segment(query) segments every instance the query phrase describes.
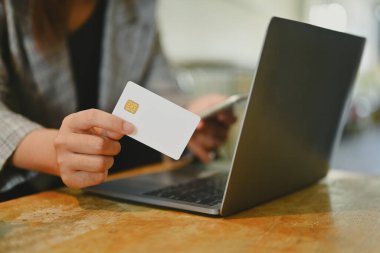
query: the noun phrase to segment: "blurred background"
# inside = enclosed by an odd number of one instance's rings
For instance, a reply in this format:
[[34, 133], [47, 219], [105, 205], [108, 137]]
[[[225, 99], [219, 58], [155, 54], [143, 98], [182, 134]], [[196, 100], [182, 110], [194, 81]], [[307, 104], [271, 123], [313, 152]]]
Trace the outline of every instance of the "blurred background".
[[[258, 61], [267, 26], [272, 16], [277, 16], [305, 22], [324, 27], [363, 36], [367, 38], [366, 46], [359, 73], [355, 86], [350, 112], [346, 119], [346, 125], [342, 139], [332, 159], [332, 168], [375, 174], [380, 174], [380, 67], [379, 63], [380, 51], [380, 0], [338, 0], [334, 1], [318, 0], [263, 0], [210, 0], [206, 1], [198, 0], [158, 0], [157, 16], [163, 49], [173, 69], [173, 73], [180, 88], [190, 96], [197, 96], [212, 92], [216, 92], [228, 95], [248, 92]], [[223, 151], [225, 156], [230, 155], [233, 148], [231, 143]], [[241, 105], [237, 110], [237, 114], [241, 113]], [[233, 135], [237, 132], [235, 128]]]

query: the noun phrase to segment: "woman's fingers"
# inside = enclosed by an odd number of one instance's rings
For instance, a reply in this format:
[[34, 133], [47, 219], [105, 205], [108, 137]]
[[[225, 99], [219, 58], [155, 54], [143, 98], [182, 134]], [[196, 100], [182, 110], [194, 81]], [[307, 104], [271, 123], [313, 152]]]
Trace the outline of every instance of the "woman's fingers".
[[100, 155], [115, 156], [120, 152], [121, 146], [119, 142], [114, 140], [109, 139], [109, 138], [96, 135], [85, 134], [71, 133], [67, 133], [64, 137], [60, 138], [56, 141], [56, 145], [59, 149], [59, 147], [64, 148], [70, 151], [75, 153], [96, 155]]
[[57, 162], [61, 177], [63, 181], [67, 186], [77, 188], [85, 187], [103, 182], [107, 175], [108, 169], [112, 166], [114, 161], [113, 157], [119, 153], [121, 148], [118, 141], [122, 136], [127, 135], [133, 132], [134, 126], [130, 123], [108, 113], [99, 110], [92, 109], [68, 115], [64, 120], [55, 139], [55, 150]]
[[195, 135], [193, 140], [205, 149], [211, 151], [216, 149], [222, 145], [223, 145], [223, 141], [211, 135], [202, 133], [198, 133], [200, 134]]
[[206, 163], [210, 161], [211, 156], [209, 155], [212, 154], [208, 151], [201, 145], [195, 141], [190, 141], [188, 145], [189, 148], [194, 155], [199, 158], [202, 162]]
[[210, 120], [204, 122], [204, 126], [200, 129], [197, 129], [195, 134], [200, 133], [211, 136], [213, 138], [215, 138], [224, 142], [227, 138], [229, 130], [229, 127], [214, 121]]
[[224, 141], [207, 134], [201, 133], [196, 133], [191, 139], [188, 145], [189, 148], [194, 154], [196, 156], [203, 162], [209, 162], [209, 161], [214, 159], [215, 157], [215, 150], [219, 147], [224, 143]]
[[95, 127], [101, 128], [109, 131], [127, 135], [132, 133], [135, 127], [130, 123], [125, 121], [118, 117], [100, 110], [94, 109], [90, 109], [71, 114], [65, 118], [62, 124], [61, 128], [68, 128], [68, 131], [76, 132], [85, 130], [89, 130]]
[[67, 174], [62, 175], [61, 178], [65, 185], [71, 188], [75, 188], [78, 189], [87, 187], [99, 184], [105, 181], [107, 174], [105, 173], [91, 173], [83, 171], [74, 171]]
[[220, 112], [216, 115], [217, 120], [221, 123], [229, 127], [237, 121], [237, 118], [234, 113], [232, 109], [232, 108], [228, 109], [227, 109]]
[[72, 153], [68, 153], [68, 154], [58, 161], [58, 163], [60, 166], [60, 171], [62, 172], [75, 171], [79, 171], [94, 172], [98, 173], [102, 172], [103, 173], [112, 167], [114, 160], [112, 156], [90, 155]]
[[91, 133], [97, 135], [109, 138], [113, 140], [119, 140], [126, 134], [122, 133], [119, 133], [107, 130], [97, 127], [93, 127], [91, 131]]
[[61, 157], [61, 158], [58, 162], [60, 170], [60, 174], [63, 182], [69, 187], [76, 188], [81, 188], [90, 186], [98, 184], [103, 182], [108, 174], [108, 170], [112, 167], [114, 161], [113, 157], [109, 156], [87, 155], [72, 153], [67, 153], [66, 155]]

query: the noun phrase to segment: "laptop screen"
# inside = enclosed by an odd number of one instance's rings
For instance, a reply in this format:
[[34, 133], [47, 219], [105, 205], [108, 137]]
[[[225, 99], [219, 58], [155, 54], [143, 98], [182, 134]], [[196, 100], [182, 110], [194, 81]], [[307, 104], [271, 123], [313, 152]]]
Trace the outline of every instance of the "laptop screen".
[[341, 127], [341, 119], [356, 75], [364, 45], [364, 39], [359, 37], [322, 28], [298, 22], [279, 18], [273, 18], [269, 26], [266, 37], [248, 105], [238, 145], [222, 212], [230, 212], [248, 205], [252, 205], [295, 190], [318, 180], [327, 173], [328, 165], [336, 137]]

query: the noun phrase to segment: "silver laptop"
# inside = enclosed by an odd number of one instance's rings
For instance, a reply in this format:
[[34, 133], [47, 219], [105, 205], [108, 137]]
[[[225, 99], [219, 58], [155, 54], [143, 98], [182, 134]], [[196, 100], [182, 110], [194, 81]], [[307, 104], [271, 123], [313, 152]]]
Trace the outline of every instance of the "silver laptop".
[[192, 164], [177, 170], [137, 176], [111, 181], [85, 189], [89, 192], [120, 199], [218, 216], [226, 216], [295, 191], [316, 182], [327, 174], [332, 151], [342, 129], [342, 116], [348, 102], [360, 61], [365, 42], [363, 38], [281, 18], [274, 17], [270, 22], [254, 82], [250, 92], [232, 160], [227, 164], [217, 165], [217, 161], [209, 166], [198, 164]]

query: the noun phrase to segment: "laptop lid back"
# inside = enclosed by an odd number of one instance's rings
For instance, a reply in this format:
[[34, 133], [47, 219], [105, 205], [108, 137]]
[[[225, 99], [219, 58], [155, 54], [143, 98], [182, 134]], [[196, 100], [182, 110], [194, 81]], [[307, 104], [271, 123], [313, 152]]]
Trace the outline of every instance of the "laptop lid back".
[[342, 117], [357, 71], [365, 42], [363, 38], [298, 22], [274, 17], [270, 22], [253, 86], [246, 110], [245, 117], [236, 149], [221, 211], [222, 215], [228, 215], [309, 185], [326, 175], [330, 158], [336, 137], [340, 135]]

